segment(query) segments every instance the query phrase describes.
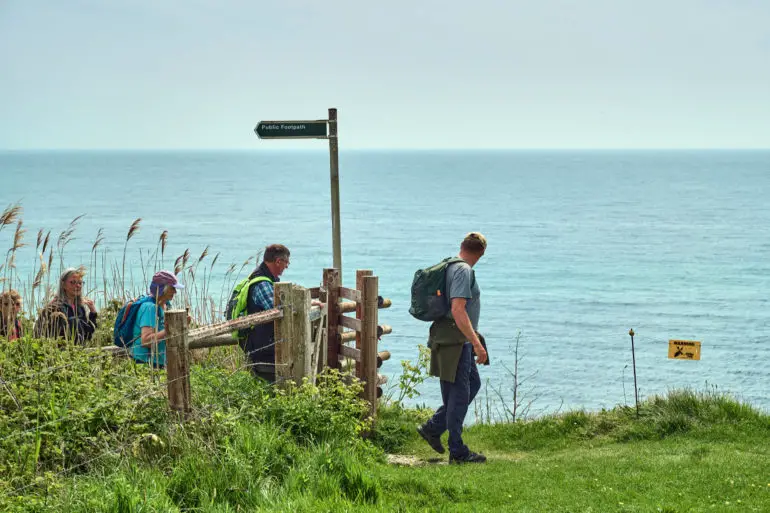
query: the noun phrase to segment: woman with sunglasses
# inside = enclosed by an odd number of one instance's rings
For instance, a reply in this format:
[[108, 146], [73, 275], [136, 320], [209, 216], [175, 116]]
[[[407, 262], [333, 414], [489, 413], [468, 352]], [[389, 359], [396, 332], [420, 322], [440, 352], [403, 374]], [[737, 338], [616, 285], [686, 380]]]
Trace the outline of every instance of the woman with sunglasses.
[[3, 337], [10, 341], [21, 338], [23, 334], [22, 327], [19, 318], [22, 306], [22, 300], [20, 294], [14, 290], [10, 290], [0, 294], [0, 337]]
[[42, 338], [64, 338], [73, 340], [77, 343], [82, 345], [91, 339], [96, 328], [98, 315], [93, 301], [82, 296], [83, 277], [85, 273], [84, 269], [67, 268], [60, 277], [58, 292], [54, 297], [41, 311], [35, 324], [35, 336]]

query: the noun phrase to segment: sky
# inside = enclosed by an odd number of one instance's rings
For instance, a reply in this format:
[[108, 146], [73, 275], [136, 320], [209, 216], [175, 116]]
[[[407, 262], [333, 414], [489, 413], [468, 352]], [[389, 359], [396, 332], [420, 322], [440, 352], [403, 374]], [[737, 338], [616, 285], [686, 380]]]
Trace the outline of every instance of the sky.
[[324, 148], [324, 140], [259, 140], [252, 131], [259, 120], [325, 119], [328, 107], [338, 108], [340, 149], [399, 148], [614, 149], [625, 148], [770, 148], [770, 0], [476, 0], [472, 2], [421, 0], [374, 2], [350, 0], [0, 0], [0, 149], [195, 149]]

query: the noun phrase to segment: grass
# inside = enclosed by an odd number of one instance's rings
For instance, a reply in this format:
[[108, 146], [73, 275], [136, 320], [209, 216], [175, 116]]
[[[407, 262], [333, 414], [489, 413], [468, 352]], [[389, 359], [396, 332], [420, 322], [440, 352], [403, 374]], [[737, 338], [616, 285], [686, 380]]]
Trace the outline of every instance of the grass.
[[[360, 386], [348, 386], [336, 372], [323, 375], [315, 387], [307, 384], [284, 391], [272, 390], [252, 378], [246, 370], [227, 371], [212, 364], [195, 366], [193, 375], [196, 407], [193, 417], [184, 423], [168, 412], [162, 394], [165, 383], [155, 383], [146, 369], [123, 360], [92, 362], [92, 353], [72, 345], [60, 349], [53, 343], [28, 340], [0, 345], [0, 374], [8, 391], [0, 396], [0, 511], [187, 511], [273, 508], [286, 495], [308, 501], [306, 497], [368, 503], [379, 500], [379, 485], [369, 470], [382, 455], [359, 436], [367, 427], [365, 403], [358, 398]], [[45, 374], [15, 373], [18, 368], [28, 372], [31, 361], [51, 363], [47, 358], [57, 358], [59, 372]]]
[[[592, 414], [578, 411], [524, 423], [475, 426], [467, 431], [466, 443], [489, 456], [489, 463], [470, 468], [438, 465], [409, 468], [385, 467], [380, 474], [384, 481], [383, 487], [393, 509], [422, 507], [414, 495], [428, 495], [431, 511], [522, 511], [575, 512], [604, 511], [632, 512], [653, 511], [669, 512], [720, 511], [770, 511], [770, 450], [765, 443], [770, 432], [770, 418], [725, 396], [677, 391], [644, 403], [640, 417], [626, 407]], [[416, 437], [408, 446], [408, 451], [426, 460], [436, 455]], [[449, 494], [436, 493], [437, 482], [452, 488]]]
[[[509, 511], [566, 512], [611, 511], [627, 512], [656, 511], [680, 512], [701, 511], [725, 511], [731, 504], [747, 511], [767, 511], [770, 506], [770, 491], [767, 486], [767, 451], [757, 451], [754, 444], [727, 443], [716, 445], [685, 437], [677, 437], [669, 440], [600, 445], [581, 444], [560, 450], [515, 451], [491, 450], [489, 464], [471, 469], [445, 466], [426, 469], [384, 469], [386, 497], [388, 488], [402, 489], [401, 493], [390, 497], [392, 506], [410, 507], [427, 505], [416, 500], [408, 484], [430, 488], [430, 483], [443, 483], [452, 493], [434, 493], [429, 493], [429, 503], [433, 511]], [[483, 448], [484, 444], [476, 439], [476, 445]]]
[[[211, 361], [193, 367], [195, 416], [186, 424], [166, 415], [161, 404], [148, 403], [137, 413], [130, 403], [100, 415], [113, 419], [111, 429], [99, 428], [101, 447], [90, 451], [85, 467], [61, 470], [55, 453], [44, 452], [37, 469], [24, 466], [4, 471], [3, 481], [30, 485], [20, 492], [0, 484], [0, 505], [4, 511], [112, 512], [358, 511], [409, 511], [626, 512], [769, 511], [770, 503], [769, 449], [770, 417], [717, 392], [674, 391], [642, 403], [640, 415], [627, 406], [599, 412], [574, 411], [523, 422], [476, 425], [465, 430], [466, 443], [490, 457], [485, 465], [447, 466], [414, 432], [414, 424], [424, 421], [431, 412], [392, 405], [381, 408], [377, 424], [367, 440], [360, 433], [369, 430], [363, 417], [366, 406], [356, 399], [357, 391], [332, 374], [316, 388], [308, 386], [278, 393], [259, 384], [244, 371], [227, 372]], [[89, 424], [73, 423], [70, 430], [52, 430], [43, 447], [83, 444], [94, 435]], [[417, 466], [387, 465], [385, 453], [410, 455]], [[79, 399], [88, 404], [105, 392], [83, 388], [83, 381], [76, 380]], [[67, 390], [73, 376], [50, 379]], [[132, 427], [122, 430], [113, 422], [124, 418]], [[16, 448], [2, 444], [6, 461]], [[105, 372], [127, 373], [130, 368], [112, 367]], [[78, 362], [79, 348], [64, 353]], [[56, 407], [57, 399], [47, 396], [46, 408]], [[76, 409], [73, 395], [59, 394]], [[0, 423], [0, 438], [9, 433]], [[35, 393], [26, 399], [34, 404]]]

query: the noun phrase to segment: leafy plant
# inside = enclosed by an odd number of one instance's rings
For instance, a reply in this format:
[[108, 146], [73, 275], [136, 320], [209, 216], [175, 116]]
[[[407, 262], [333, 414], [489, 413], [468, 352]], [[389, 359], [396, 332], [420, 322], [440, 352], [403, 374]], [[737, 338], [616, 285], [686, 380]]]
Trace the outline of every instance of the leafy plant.
[[[395, 386], [399, 394], [393, 403], [401, 405], [405, 398], [414, 399], [420, 395], [418, 388], [427, 378], [430, 361], [430, 350], [425, 346], [421, 344], [417, 346], [419, 352], [417, 361], [413, 363], [409, 360], [401, 360], [402, 374], [398, 377], [398, 382]], [[388, 399], [392, 399], [393, 392], [392, 387], [388, 395]]]

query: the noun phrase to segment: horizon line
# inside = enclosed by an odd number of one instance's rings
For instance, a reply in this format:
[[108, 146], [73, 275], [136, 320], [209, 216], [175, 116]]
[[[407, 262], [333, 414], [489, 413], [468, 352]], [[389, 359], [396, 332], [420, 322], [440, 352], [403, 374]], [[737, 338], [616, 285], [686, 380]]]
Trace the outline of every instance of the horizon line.
[[[532, 152], [543, 151], [563, 152], [638, 151], [770, 151], [770, 146], [766, 147], [601, 147], [589, 148], [567, 147], [533, 147], [529, 148], [493, 147], [469, 147], [465, 148], [429, 147], [367, 147], [339, 148], [339, 152], [348, 151], [432, 151], [455, 152], [484, 151]], [[0, 148], [0, 152], [7, 153], [42, 152], [186, 152], [282, 152], [291, 151], [314, 152], [327, 151], [327, 148], [309, 147], [304, 148], [296, 147], [283, 148], [275, 147], [247, 148], [219, 148], [213, 147], [207, 148], [191, 147], [144, 148], [115, 147], [111, 148]]]

